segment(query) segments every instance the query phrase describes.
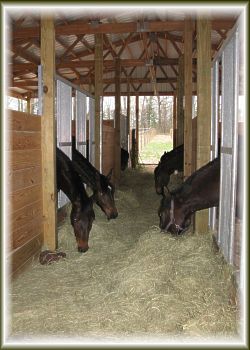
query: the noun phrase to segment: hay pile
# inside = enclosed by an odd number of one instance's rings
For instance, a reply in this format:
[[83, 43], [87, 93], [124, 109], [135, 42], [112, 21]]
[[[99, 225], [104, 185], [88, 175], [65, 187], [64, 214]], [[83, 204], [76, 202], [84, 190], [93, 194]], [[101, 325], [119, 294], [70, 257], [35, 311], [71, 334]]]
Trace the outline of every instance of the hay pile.
[[136, 171], [128, 169], [125, 173], [121, 183], [120, 189], [116, 191], [116, 199], [119, 215], [116, 220], [107, 221], [99, 207], [95, 206], [96, 218], [90, 235], [89, 250], [86, 254], [79, 254], [76, 250], [75, 240], [69, 220], [59, 229], [59, 249], [66, 252], [68, 258], [48, 266], [42, 266], [35, 260], [29, 269], [15, 280], [9, 292], [12, 301], [10, 331], [12, 339], [25, 339], [54, 337], [60, 341], [62, 337], [103, 342], [108, 341], [112, 342], [118, 339], [161, 339], [172, 338], [177, 340], [183, 337], [205, 339], [216, 337], [235, 337], [238, 331], [237, 327], [236, 307], [229, 302], [232, 285], [230, 269], [223, 261], [220, 255], [213, 252], [211, 235], [187, 235], [177, 238], [161, 233], [158, 227], [157, 211], [160, 199], [154, 192], [153, 175], [142, 170]]

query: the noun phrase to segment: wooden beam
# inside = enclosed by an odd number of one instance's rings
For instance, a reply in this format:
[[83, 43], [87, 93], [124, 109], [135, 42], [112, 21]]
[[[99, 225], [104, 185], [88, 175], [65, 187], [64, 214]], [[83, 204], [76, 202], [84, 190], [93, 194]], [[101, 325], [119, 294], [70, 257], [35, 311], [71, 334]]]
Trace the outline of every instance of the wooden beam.
[[42, 156], [42, 171], [43, 193], [43, 213], [44, 221], [43, 225], [44, 233], [44, 244], [48, 249], [53, 250], [56, 248], [57, 244], [56, 237], [57, 218], [56, 211], [57, 196], [56, 185], [56, 178], [55, 171], [56, 167], [55, 154], [56, 149], [55, 140], [55, 130], [56, 132], [54, 113], [54, 102], [55, 98], [54, 89], [55, 54], [55, 44], [54, 23], [52, 18], [46, 16], [42, 16], [41, 21], [41, 62], [43, 69], [43, 76], [44, 90], [45, 91], [43, 98], [43, 114], [41, 118]]
[[121, 100], [120, 85], [120, 75], [121, 69], [120, 60], [121, 59], [117, 58], [115, 59], [116, 63], [116, 73], [115, 77], [116, 81], [115, 86], [115, 121], [114, 125], [115, 129], [115, 143], [114, 158], [115, 156], [114, 163], [114, 174], [115, 184], [119, 183], [120, 178], [121, 166], [121, 160], [120, 139], [120, 121], [121, 103], [120, 98]]
[[[134, 32], [138, 33], [145, 32], [159, 32], [180, 31], [184, 31], [184, 21], [180, 20], [178, 21], [162, 21], [144, 22], [141, 26], [138, 22], [116, 23], [102, 23], [95, 25], [88, 23], [84, 22], [70, 23], [69, 22], [67, 26], [63, 25], [58, 25], [56, 28], [56, 35], [78, 35], [82, 34], [111, 33], [125, 33]], [[13, 34], [13, 39], [22, 38], [32, 38], [40, 36], [40, 32], [39, 27], [34, 27], [30, 28], [20, 28], [14, 29]], [[227, 29], [227, 30], [232, 28], [236, 20], [228, 19], [221, 19], [212, 21], [212, 29], [216, 30]]]
[[103, 93], [103, 86], [102, 82], [103, 70], [103, 34], [95, 34], [95, 167], [101, 172], [101, 152], [100, 145], [102, 144], [101, 135], [101, 116], [102, 112], [101, 107], [101, 100]]
[[184, 94], [185, 98], [184, 117], [184, 179], [190, 176], [192, 172], [192, 49], [193, 27], [192, 22], [190, 18], [186, 17], [185, 21], [184, 40]]
[[[158, 65], [168, 65], [172, 66], [174, 65], [178, 65], [178, 59], [164, 58], [155, 58], [154, 60], [146, 59], [138, 58], [140, 59], [125, 59], [121, 60], [121, 67], [130, 67]], [[71, 68], [69, 69], [76, 68], [92, 68], [95, 64], [95, 60], [83, 60], [81, 61], [77, 61], [61, 62], [56, 65], [56, 69]], [[37, 65], [33, 63], [14, 63], [9, 65], [10, 69], [14, 72], [27, 70], [32, 72], [37, 71]], [[111, 68], [115, 69], [115, 65], [114, 60], [104, 60], [102, 65], [106, 68]], [[194, 64], [196, 63], [196, 59], [194, 59]]]
[[[211, 30], [211, 22], [206, 18], [198, 17], [197, 22], [197, 169], [198, 169], [210, 161], [210, 151], [211, 107]], [[195, 219], [195, 231], [201, 233], [206, 233], [208, 230], [208, 209], [196, 212]]]

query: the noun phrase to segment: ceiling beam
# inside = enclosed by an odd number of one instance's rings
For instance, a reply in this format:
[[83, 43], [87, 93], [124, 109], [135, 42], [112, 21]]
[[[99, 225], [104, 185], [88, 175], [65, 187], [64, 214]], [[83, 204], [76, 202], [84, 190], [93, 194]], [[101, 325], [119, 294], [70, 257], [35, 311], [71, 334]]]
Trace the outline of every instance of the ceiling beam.
[[[121, 78], [120, 81], [121, 84], [128, 84], [126, 83], [135, 84], [147, 84], [152, 83], [152, 78], [135, 78], [127, 77], [125, 78]], [[38, 81], [36, 80], [29, 80], [15, 81], [15, 80], [10, 83], [10, 87], [31, 87], [38, 86]], [[85, 78], [75, 79], [70, 81], [75, 84], [94, 84], [94, 78], [91, 78], [87, 77]], [[169, 83], [169, 84], [178, 82], [176, 77], [172, 78], [166, 77], [164, 78], [155, 78], [155, 83]], [[103, 78], [103, 84], [107, 84], [110, 85], [115, 84], [115, 79], [113, 78]], [[195, 79], [193, 79], [193, 82], [195, 82]], [[147, 76], [150, 72], [146, 72], [148, 73]]]
[[[184, 31], [184, 21], [159, 21], [157, 22], [145, 22], [142, 24], [139, 22], [115, 23], [103, 23], [92, 25], [94, 24], [83, 22], [84, 23], [78, 22], [77, 24], [73, 23], [69, 23], [68, 25], [58, 25], [55, 29], [55, 35], [79, 35], [83, 34], [108, 33], [126, 33], [133, 32], [137, 33], [146, 32], [157, 32], [180, 31]], [[13, 39], [22, 38], [29, 38], [40, 37], [40, 27], [33, 27], [31, 28], [20, 28], [14, 29], [13, 34]], [[212, 23], [212, 29], [217, 30], [225, 29], [228, 30], [232, 28], [236, 20], [228, 19], [214, 20], [213, 19]]]

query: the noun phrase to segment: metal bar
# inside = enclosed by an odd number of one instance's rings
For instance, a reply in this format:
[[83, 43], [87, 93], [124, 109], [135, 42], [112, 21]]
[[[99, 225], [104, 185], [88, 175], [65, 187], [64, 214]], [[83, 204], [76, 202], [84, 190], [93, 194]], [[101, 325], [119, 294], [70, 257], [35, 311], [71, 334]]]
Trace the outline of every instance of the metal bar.
[[93, 98], [89, 98], [89, 160], [91, 163], [91, 164], [95, 166], [95, 147], [92, 146], [95, 144], [95, 105], [94, 100]]
[[227, 154], [232, 155], [233, 153], [233, 148], [231, 147], [227, 147], [223, 146], [221, 147], [221, 151], [223, 154]]
[[87, 145], [86, 140], [86, 129], [87, 109], [87, 96], [81, 92], [77, 90], [76, 93], [76, 130], [75, 134], [76, 142], [76, 146], [79, 152], [83, 154], [86, 158], [87, 147], [85, 146]]
[[38, 67], [38, 115], [40, 115], [41, 116], [43, 112], [43, 82], [42, 67], [40, 64]]
[[71, 146], [72, 144], [71, 140], [70, 142], [60, 142], [59, 140], [58, 144], [60, 147], [65, 146]]
[[234, 79], [233, 83], [234, 91], [234, 101], [233, 120], [232, 131], [233, 131], [232, 135], [233, 139], [232, 148], [232, 176], [231, 187], [232, 191], [231, 198], [231, 202], [230, 215], [231, 213], [230, 222], [230, 230], [231, 232], [229, 246], [229, 261], [232, 265], [233, 261], [234, 249], [235, 227], [235, 220], [236, 198], [237, 162], [238, 140], [238, 107], [239, 85], [239, 54], [240, 50], [239, 45], [239, 30], [237, 30], [234, 35], [234, 45], [233, 49], [234, 65]]
[[[72, 150], [71, 141], [71, 131], [72, 109], [72, 87], [68, 85], [68, 84], [57, 79], [56, 82], [57, 88], [56, 109], [57, 131], [57, 146], [62, 149], [62, 150], [71, 160], [72, 156], [71, 148]], [[68, 197], [61, 191], [59, 191], [58, 196], [58, 209], [64, 205], [69, 202]]]

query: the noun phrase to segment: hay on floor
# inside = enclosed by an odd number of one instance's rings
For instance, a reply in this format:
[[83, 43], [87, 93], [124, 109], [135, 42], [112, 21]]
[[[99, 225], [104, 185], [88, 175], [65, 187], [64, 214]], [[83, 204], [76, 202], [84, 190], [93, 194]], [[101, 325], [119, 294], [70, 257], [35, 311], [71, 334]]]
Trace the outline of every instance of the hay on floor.
[[120, 188], [116, 192], [116, 199], [119, 215], [116, 220], [107, 221], [99, 207], [95, 206], [96, 218], [90, 236], [88, 253], [82, 254], [77, 253], [75, 240], [69, 220], [59, 229], [59, 249], [66, 252], [67, 258], [48, 266], [42, 266], [35, 260], [31, 267], [14, 281], [9, 292], [12, 303], [10, 311], [11, 317], [10, 328], [12, 337], [22, 339], [34, 337], [53, 337], [61, 339], [65, 337], [106, 340], [135, 337], [173, 338], [186, 337], [208, 339], [215, 337], [235, 337], [238, 333], [237, 306], [230, 304], [230, 291], [232, 287], [231, 270], [219, 253], [214, 252], [211, 233], [197, 235], [189, 234], [178, 238], [159, 232], [157, 210], [161, 198], [155, 194], [154, 188], [153, 175], [142, 170], [138, 171], [128, 169], [123, 176]]

